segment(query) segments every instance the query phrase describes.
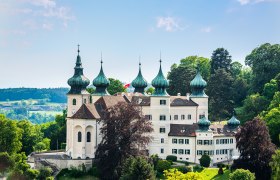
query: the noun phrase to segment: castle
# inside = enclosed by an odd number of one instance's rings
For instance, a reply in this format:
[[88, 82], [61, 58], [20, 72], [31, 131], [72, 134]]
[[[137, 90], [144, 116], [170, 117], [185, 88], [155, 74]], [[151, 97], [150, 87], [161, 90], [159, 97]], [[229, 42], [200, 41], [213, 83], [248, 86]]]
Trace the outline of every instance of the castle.
[[153, 138], [151, 143], [148, 146], [149, 155], [158, 154], [160, 158], [166, 158], [167, 155], [176, 155], [178, 160], [199, 163], [199, 160], [204, 153], [211, 157], [212, 163], [216, 163], [230, 160], [234, 157], [238, 157], [239, 153], [236, 147], [236, 142], [235, 135], [241, 122], [234, 117], [234, 116], [225, 124], [212, 124], [208, 119], [208, 97], [204, 91], [207, 84], [197, 69], [196, 77], [190, 82], [191, 94], [184, 96], [179, 94], [176, 96], [171, 96], [165, 91], [169, 84], [162, 71], [161, 66], [161, 60], [158, 74], [152, 81], [152, 85], [155, 89], [154, 93], [150, 95], [145, 94], [144, 90], [147, 86], [147, 81], [142, 77], [141, 66], [139, 62], [139, 71], [137, 76], [132, 82], [132, 86], [135, 88], [133, 93], [118, 93], [114, 95], [110, 95], [106, 89], [110, 84], [104, 73], [101, 59], [101, 68], [97, 77], [93, 81], [93, 85], [97, 88], [93, 94], [88, 93], [86, 89], [90, 82], [83, 74], [83, 69], [80, 55], [78, 50], [74, 75], [67, 81], [71, 88], [67, 95], [67, 139], [66, 154], [73, 159], [85, 160], [94, 158], [97, 147], [101, 141], [100, 128], [102, 125], [97, 120], [101, 118], [100, 113], [102, 109], [107, 108], [121, 102], [138, 104], [142, 109], [147, 121], [151, 121], [154, 131], [150, 134]]

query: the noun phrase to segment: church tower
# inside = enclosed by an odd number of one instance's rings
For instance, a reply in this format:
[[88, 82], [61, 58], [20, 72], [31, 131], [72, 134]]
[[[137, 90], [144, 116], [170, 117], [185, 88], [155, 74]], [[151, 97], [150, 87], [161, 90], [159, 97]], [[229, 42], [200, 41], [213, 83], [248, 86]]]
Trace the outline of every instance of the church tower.
[[137, 93], [142, 93], [144, 96], [145, 92], [144, 90], [147, 86], [147, 82], [142, 75], [141, 70], [141, 64], [139, 61], [139, 71], [137, 76], [132, 82], [132, 86], [135, 88], [134, 93], [139, 92]]
[[76, 60], [76, 65], [74, 69], [74, 74], [68, 81], [68, 83], [71, 88], [67, 95], [67, 106], [68, 104], [67, 111], [67, 117], [70, 117], [75, 114], [78, 109], [83, 105], [81, 104], [86, 104], [90, 102], [90, 95], [86, 90], [86, 88], [90, 83], [89, 79], [85, 77], [83, 73], [83, 69], [80, 55], [79, 44], [78, 47], [78, 54]]

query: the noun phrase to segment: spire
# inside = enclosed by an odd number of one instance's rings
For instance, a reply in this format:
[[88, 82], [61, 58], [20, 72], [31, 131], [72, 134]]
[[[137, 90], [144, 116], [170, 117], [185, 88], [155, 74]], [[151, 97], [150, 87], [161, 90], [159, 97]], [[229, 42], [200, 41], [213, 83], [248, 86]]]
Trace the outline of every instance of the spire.
[[209, 125], [210, 127], [211, 123], [205, 116], [205, 114], [200, 120], [199, 118], [198, 125], [200, 130], [203, 131], [208, 131], [209, 129]]
[[137, 77], [132, 81], [132, 85], [135, 89], [134, 92], [138, 92], [144, 94], [145, 94], [144, 90], [147, 86], [147, 82], [142, 75], [141, 71], [141, 67], [140, 56], [139, 59], [139, 71]]
[[191, 97], [207, 97], [207, 96], [204, 91], [205, 87], [207, 86], [207, 82], [203, 79], [200, 73], [200, 69], [198, 64], [197, 67], [197, 72], [195, 77], [190, 83], [191, 91], [192, 89]]
[[86, 78], [83, 74], [83, 69], [80, 55], [79, 54], [80, 51], [79, 48], [80, 45], [78, 45], [78, 54], [76, 60], [76, 65], [74, 69], [75, 70], [74, 73], [73, 77], [71, 77], [68, 81], [69, 86], [71, 86], [71, 88], [68, 94], [81, 94], [84, 90], [85, 92], [86, 87], [88, 86], [90, 82], [88, 78]]
[[153, 95], [158, 96], [169, 96], [167, 92], [166, 93], [166, 89], [169, 85], [169, 84], [166, 78], [164, 77], [161, 66], [162, 61], [161, 58], [161, 52], [160, 54], [160, 58], [159, 63], [160, 61], [160, 66], [159, 71], [157, 75], [152, 81], [152, 85], [155, 87], [155, 91], [154, 91]]
[[105, 95], [109, 95], [108, 90], [107, 92], [107, 87], [108, 87], [110, 83], [106, 76], [105, 75], [103, 71], [103, 65], [102, 67], [103, 62], [102, 55], [102, 51], [101, 53], [101, 60], [100, 62], [101, 66], [100, 71], [97, 77], [93, 80], [93, 84], [96, 88], [95, 92], [92, 94], [97, 95], [103, 96]]
[[240, 125], [240, 121], [235, 117], [235, 113], [234, 109], [232, 115], [231, 119], [228, 120], [227, 125], [230, 127], [228, 128], [234, 129]]

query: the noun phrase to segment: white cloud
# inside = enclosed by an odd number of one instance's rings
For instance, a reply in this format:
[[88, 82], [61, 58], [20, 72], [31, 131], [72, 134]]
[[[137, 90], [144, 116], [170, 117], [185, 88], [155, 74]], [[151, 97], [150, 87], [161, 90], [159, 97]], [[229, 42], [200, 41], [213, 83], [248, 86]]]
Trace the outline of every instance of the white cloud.
[[53, 29], [53, 25], [49, 23], [44, 23], [42, 26], [42, 28], [49, 31]]
[[213, 30], [212, 29], [211, 27], [205, 27], [201, 29], [201, 32], [208, 33], [209, 33]]
[[183, 29], [179, 23], [179, 20], [173, 17], [158, 17], [157, 20], [157, 28], [161, 28], [165, 30], [166, 31], [170, 32], [179, 30], [183, 30], [184, 28]]
[[263, 2], [280, 2], [280, 0], [237, 0], [241, 5], [254, 4], [260, 3]]

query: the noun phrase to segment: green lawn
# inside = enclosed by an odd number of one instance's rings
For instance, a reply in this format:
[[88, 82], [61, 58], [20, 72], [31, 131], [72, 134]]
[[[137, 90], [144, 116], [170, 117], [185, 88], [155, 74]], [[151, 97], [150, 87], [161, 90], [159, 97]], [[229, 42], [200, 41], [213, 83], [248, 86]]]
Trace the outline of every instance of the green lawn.
[[230, 171], [225, 169], [224, 167], [224, 174], [222, 175], [218, 175], [218, 168], [205, 168], [205, 169], [200, 172], [200, 173], [202, 176], [204, 180], [227, 180], [229, 177]]

